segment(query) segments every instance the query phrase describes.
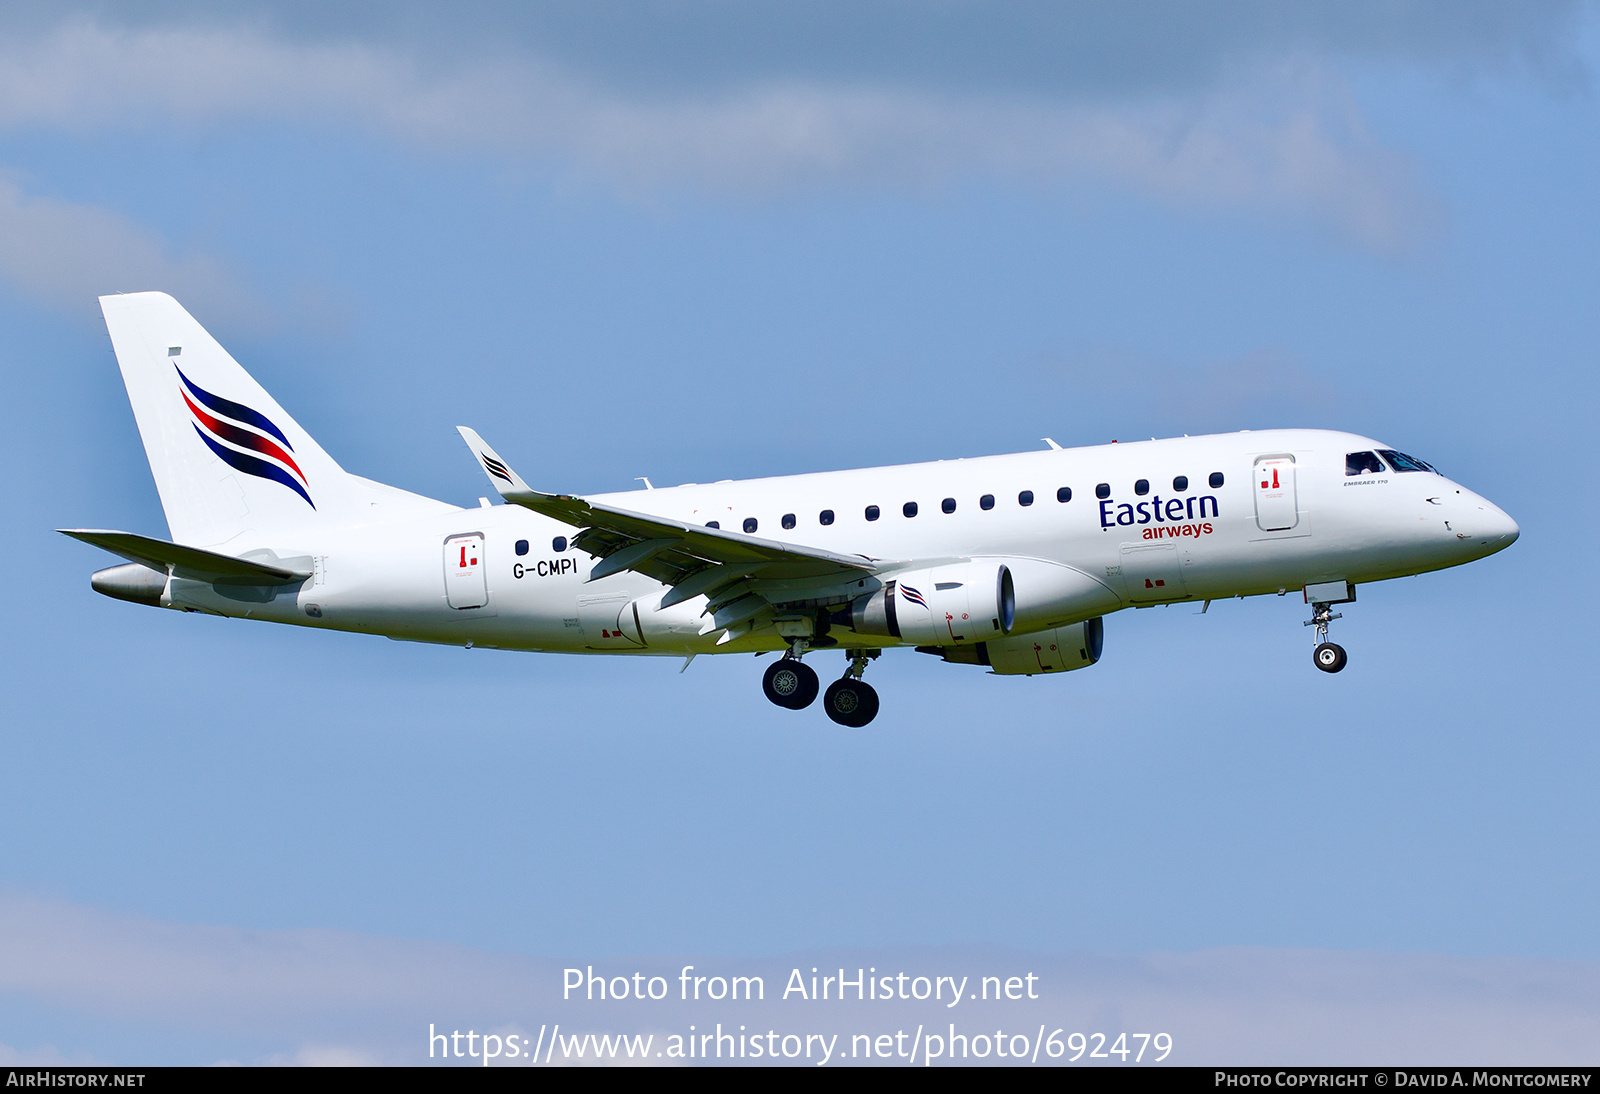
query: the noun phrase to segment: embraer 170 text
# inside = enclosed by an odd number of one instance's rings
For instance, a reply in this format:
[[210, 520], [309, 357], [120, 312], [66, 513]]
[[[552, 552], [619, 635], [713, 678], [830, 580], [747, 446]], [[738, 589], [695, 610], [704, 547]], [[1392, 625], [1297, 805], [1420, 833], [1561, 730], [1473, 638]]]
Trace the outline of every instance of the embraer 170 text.
[[[157, 292], [103, 297], [100, 302], [169, 525], [172, 542], [115, 531], [70, 530], [65, 533], [130, 560], [93, 575], [95, 590], [135, 603], [421, 641], [531, 651], [676, 655], [782, 652], [762, 681], [772, 703], [799, 710], [818, 697], [834, 722], [861, 727], [876, 715], [879, 699], [862, 674], [883, 649], [904, 646], [1007, 676], [1086, 668], [1101, 657], [1104, 615], [1129, 607], [1301, 590], [1312, 611], [1315, 666], [1331, 674], [1345, 667], [1346, 651], [1326, 639], [1333, 606], [1354, 601], [1356, 585], [1459, 565], [1504, 549], [1520, 534], [1508, 514], [1419, 461], [1370, 438], [1323, 430], [1273, 430], [1044, 451], [952, 461], [644, 490], [583, 498], [534, 490], [470, 428], [459, 431], [506, 505], [463, 509], [346, 473], [173, 298]], [[804, 656], [841, 648], [845, 674], [824, 689]]]

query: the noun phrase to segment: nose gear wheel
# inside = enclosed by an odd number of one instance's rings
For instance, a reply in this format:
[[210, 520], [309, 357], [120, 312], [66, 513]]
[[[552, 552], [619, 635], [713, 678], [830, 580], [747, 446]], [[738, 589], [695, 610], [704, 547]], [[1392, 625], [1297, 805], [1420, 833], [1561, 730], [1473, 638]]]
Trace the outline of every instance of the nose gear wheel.
[[1344, 649], [1336, 643], [1325, 642], [1317, 645], [1314, 650], [1314, 662], [1319, 669], [1329, 673], [1336, 673], [1343, 669], [1347, 661], [1347, 655]]
[[1328, 673], [1339, 673], [1347, 664], [1347, 654], [1343, 647], [1328, 640], [1328, 632], [1330, 621], [1341, 618], [1340, 614], [1332, 613], [1330, 605], [1323, 603], [1313, 603], [1313, 619], [1304, 624], [1314, 627], [1314, 639], [1316, 643], [1313, 652], [1313, 661], [1317, 668]]

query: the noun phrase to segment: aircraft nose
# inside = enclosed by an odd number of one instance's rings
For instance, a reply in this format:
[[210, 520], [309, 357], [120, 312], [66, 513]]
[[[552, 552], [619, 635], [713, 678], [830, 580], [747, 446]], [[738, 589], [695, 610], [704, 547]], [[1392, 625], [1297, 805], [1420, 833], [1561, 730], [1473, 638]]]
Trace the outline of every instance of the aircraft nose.
[[1477, 533], [1473, 538], [1492, 553], [1508, 547], [1520, 537], [1520, 529], [1515, 520], [1497, 506], [1481, 497], [1476, 499], [1475, 519], [1472, 523], [1476, 525]]
[[1491, 535], [1496, 536], [1501, 542], [1501, 546], [1508, 546], [1520, 537], [1520, 528], [1513, 518], [1497, 507], [1489, 505], [1490, 517], [1489, 522]]

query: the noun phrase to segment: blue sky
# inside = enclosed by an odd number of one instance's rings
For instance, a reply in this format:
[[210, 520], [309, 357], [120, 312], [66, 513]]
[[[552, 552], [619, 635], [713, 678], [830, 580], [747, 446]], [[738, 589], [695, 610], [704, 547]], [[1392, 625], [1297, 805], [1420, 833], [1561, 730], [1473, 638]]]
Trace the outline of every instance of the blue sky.
[[[98, 5], [0, 12], [0, 301], [9, 397], [0, 404], [15, 589], [2, 605], [0, 947], [30, 949], [22, 922], [80, 921], [113, 954], [148, 934], [327, 931], [350, 941], [524, 959], [532, 999], [545, 963], [693, 953], [768, 962], [801, 950], [946, 947], [1053, 955], [1248, 952], [1433, 955], [1488, 977], [1520, 960], [1592, 984], [1600, 898], [1592, 637], [1582, 564], [1593, 555], [1600, 153], [1597, 11], [1583, 4], [1180, 5], [466, 5], [444, 20], [428, 6]], [[537, 486], [580, 492], [1022, 450], [1038, 446], [1285, 425], [1344, 428], [1388, 439], [1504, 506], [1524, 530], [1513, 549], [1465, 568], [1366, 588], [1336, 627], [1352, 663], [1338, 678], [1313, 671], [1296, 598], [1126, 612], [1107, 621], [1106, 659], [1064, 679], [1007, 680], [905, 653], [874, 666], [885, 712], [864, 732], [770, 707], [750, 659], [600, 660], [471, 652], [153, 612], [94, 595], [86, 578], [104, 559], [51, 529], [104, 526], [166, 534], [94, 297], [103, 292], [169, 290], [351, 471], [465, 505], [485, 489], [453, 426], [474, 425]], [[317, 1005], [241, 1041], [182, 1007], [146, 1010], [50, 969], [0, 978], [0, 1046], [15, 1059], [295, 1059], [317, 1041]], [[352, 1058], [406, 1058], [394, 1017], [367, 1013], [340, 1035]], [[467, 994], [478, 956], [428, 977]]]

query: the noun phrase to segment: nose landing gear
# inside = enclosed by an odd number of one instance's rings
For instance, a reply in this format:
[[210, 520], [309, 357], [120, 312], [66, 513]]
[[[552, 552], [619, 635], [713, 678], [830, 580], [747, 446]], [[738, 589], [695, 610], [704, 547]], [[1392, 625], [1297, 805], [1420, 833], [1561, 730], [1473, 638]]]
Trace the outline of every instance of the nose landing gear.
[[863, 727], [874, 719], [879, 709], [879, 699], [875, 690], [861, 679], [868, 662], [881, 654], [877, 649], [852, 649], [846, 651], [851, 661], [843, 677], [829, 685], [824, 694], [824, 708], [829, 718], [838, 724], [853, 728]]
[[1313, 603], [1313, 619], [1305, 623], [1306, 626], [1313, 626], [1315, 643], [1313, 654], [1313, 661], [1317, 668], [1328, 673], [1337, 673], [1345, 667], [1347, 662], [1347, 654], [1343, 647], [1327, 639], [1329, 625], [1332, 620], [1341, 618], [1341, 614], [1331, 612], [1330, 604], [1322, 603]]
[[1328, 640], [1329, 623], [1342, 616], [1331, 611], [1332, 605], [1355, 602], [1355, 584], [1340, 580], [1307, 584], [1303, 589], [1304, 600], [1312, 607], [1313, 617], [1303, 625], [1315, 627], [1313, 661], [1317, 668], [1328, 673], [1339, 673], [1347, 664], [1347, 655], [1343, 647]]

